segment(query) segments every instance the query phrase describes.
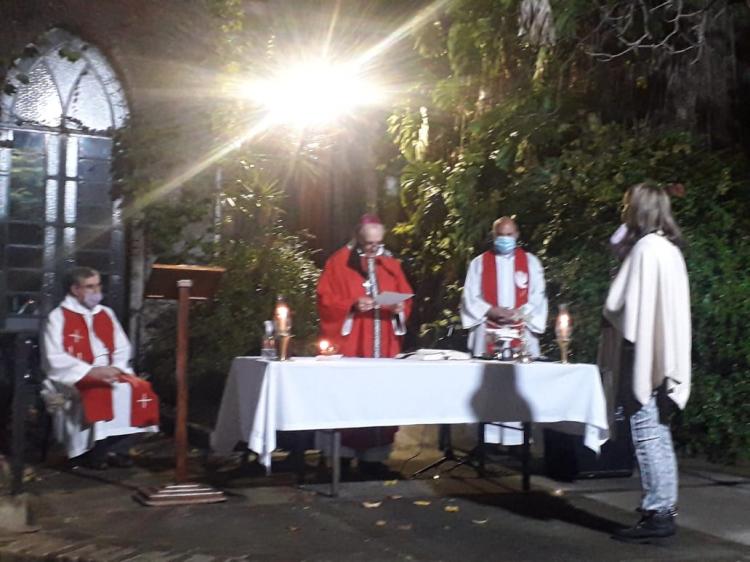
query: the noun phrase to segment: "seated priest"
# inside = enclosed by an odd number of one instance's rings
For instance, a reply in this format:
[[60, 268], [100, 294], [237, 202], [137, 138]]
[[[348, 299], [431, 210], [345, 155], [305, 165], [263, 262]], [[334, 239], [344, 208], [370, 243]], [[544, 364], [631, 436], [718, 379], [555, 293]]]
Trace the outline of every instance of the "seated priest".
[[[353, 240], [335, 253], [327, 260], [317, 287], [318, 305], [321, 324], [321, 337], [330, 341], [346, 357], [393, 357], [401, 351], [401, 340], [406, 331], [406, 320], [412, 307], [410, 299], [391, 306], [378, 306], [374, 299], [382, 292], [392, 292], [412, 295], [412, 289], [404, 274], [400, 263], [383, 245], [385, 227], [376, 215], [368, 214], [362, 216], [356, 227]], [[390, 453], [397, 427], [350, 429], [343, 431], [341, 453], [345, 470], [356, 455], [360, 472], [377, 476], [388, 472], [383, 463]], [[319, 446], [325, 450], [327, 439], [318, 439]]]
[[[520, 231], [514, 218], [502, 217], [494, 221], [492, 228], [493, 247], [471, 260], [464, 284], [461, 303], [461, 318], [463, 327], [470, 330], [468, 342], [469, 349], [474, 357], [488, 354], [486, 328], [521, 327], [530, 356], [537, 357], [540, 353], [538, 337], [545, 331], [548, 312], [548, 306], [545, 290], [544, 270], [538, 258], [517, 246]], [[518, 424], [519, 430], [488, 426], [485, 433], [485, 441], [489, 443], [501, 443], [505, 445], [520, 445], [523, 441], [523, 435]]]
[[158, 431], [159, 415], [158, 399], [148, 382], [135, 376], [130, 368], [131, 348], [129, 341], [113, 311], [100, 303], [102, 299], [101, 275], [95, 270], [87, 267], [74, 267], [66, 277], [67, 294], [61, 304], [49, 314], [43, 332], [43, 364], [47, 375], [45, 397], [53, 419], [55, 436], [67, 449], [68, 457], [78, 464], [101, 471], [109, 466], [131, 466], [133, 461], [127, 456], [135, 434]]

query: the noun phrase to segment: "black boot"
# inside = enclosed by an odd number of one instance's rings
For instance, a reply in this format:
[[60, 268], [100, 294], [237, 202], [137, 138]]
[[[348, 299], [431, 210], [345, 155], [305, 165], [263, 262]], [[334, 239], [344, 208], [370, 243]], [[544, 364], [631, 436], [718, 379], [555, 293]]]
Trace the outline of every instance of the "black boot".
[[647, 511], [643, 513], [640, 521], [635, 526], [628, 528], [619, 530], [614, 533], [613, 538], [627, 542], [644, 542], [654, 538], [665, 538], [675, 535], [676, 531], [676, 527], [674, 519], [675, 515], [669, 512], [661, 513], [653, 511]]

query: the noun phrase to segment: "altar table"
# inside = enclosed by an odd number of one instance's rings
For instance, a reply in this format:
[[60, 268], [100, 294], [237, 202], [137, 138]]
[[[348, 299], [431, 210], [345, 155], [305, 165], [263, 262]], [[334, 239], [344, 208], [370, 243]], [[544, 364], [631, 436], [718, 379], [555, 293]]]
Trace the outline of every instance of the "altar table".
[[598, 369], [595, 365], [538, 362], [526, 363], [474, 360], [467, 361], [351, 358], [336, 359], [296, 358], [286, 361], [268, 361], [255, 357], [238, 357], [233, 360], [211, 441], [215, 453], [227, 454], [241, 441], [259, 455], [259, 462], [270, 469], [272, 452], [276, 447], [276, 431], [317, 430], [362, 427], [516, 421], [551, 424], [558, 430], [583, 436], [585, 445], [597, 453], [609, 436], [605, 400]]

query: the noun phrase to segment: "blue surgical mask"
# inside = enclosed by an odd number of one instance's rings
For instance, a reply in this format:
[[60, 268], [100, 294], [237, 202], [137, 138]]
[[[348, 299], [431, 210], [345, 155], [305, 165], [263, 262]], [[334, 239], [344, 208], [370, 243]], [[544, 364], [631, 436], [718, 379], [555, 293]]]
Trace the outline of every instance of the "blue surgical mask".
[[514, 251], [516, 247], [516, 239], [512, 236], [498, 236], [494, 238], [494, 248], [497, 253], [504, 254], [508, 254]]
[[92, 309], [101, 303], [103, 296], [101, 292], [96, 292], [94, 293], [86, 293], [83, 298], [83, 303], [87, 308]]

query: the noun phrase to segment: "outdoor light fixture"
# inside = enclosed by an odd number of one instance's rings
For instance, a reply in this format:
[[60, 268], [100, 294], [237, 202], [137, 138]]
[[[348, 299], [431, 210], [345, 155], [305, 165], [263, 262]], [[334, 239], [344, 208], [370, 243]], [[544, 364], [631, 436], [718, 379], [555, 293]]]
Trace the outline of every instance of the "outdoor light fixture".
[[312, 59], [288, 65], [267, 79], [251, 80], [240, 85], [240, 94], [256, 103], [267, 111], [271, 121], [277, 124], [286, 124], [302, 128], [319, 126], [330, 123], [339, 117], [359, 108], [374, 104], [382, 100], [382, 91], [364, 76], [359, 68], [352, 64], [335, 63], [325, 59]]

